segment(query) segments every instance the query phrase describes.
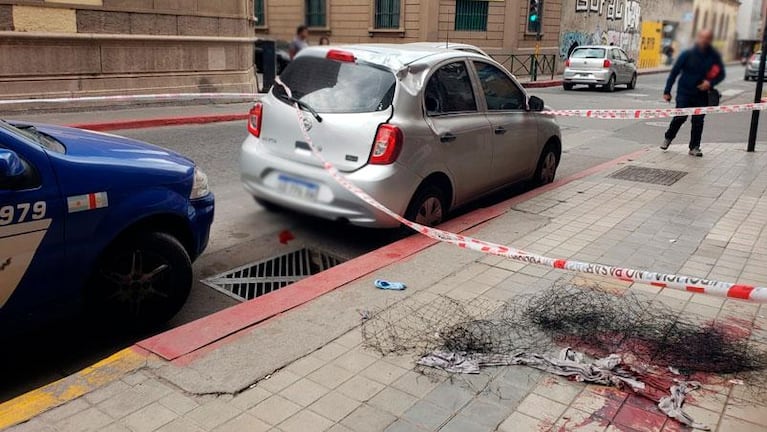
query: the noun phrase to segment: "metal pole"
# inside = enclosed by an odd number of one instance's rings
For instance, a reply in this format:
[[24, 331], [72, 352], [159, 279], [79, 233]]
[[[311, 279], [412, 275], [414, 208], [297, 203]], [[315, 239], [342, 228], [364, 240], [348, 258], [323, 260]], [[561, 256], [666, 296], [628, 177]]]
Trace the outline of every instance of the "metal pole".
[[[765, 72], [765, 63], [767, 59], [767, 22], [763, 30], [760, 62], [755, 93], [754, 103], [758, 103], [761, 102], [763, 89], [763, 79]], [[756, 141], [758, 130], [760, 111], [753, 111], [752, 115], [747, 152], [755, 152]]]

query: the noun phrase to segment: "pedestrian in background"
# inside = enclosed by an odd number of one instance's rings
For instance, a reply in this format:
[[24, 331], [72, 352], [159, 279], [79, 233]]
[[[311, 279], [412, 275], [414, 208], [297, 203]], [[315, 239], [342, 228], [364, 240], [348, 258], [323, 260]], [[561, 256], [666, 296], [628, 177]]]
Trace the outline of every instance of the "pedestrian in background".
[[301, 25], [297, 27], [296, 34], [293, 40], [289, 46], [289, 51], [290, 59], [293, 60], [298, 53], [304, 48], [308, 47], [308, 43], [309, 31], [307, 25]]
[[[676, 108], [704, 107], [719, 104], [719, 93], [714, 88], [725, 79], [725, 68], [720, 55], [712, 46], [713, 34], [712, 30], [702, 30], [697, 34], [695, 46], [681, 53], [676, 61], [668, 78], [664, 91], [663, 99], [669, 103], [672, 99], [671, 91], [678, 78], [676, 102]], [[693, 115], [692, 120], [692, 129], [689, 147], [689, 154], [693, 156], [702, 157], [701, 144], [705, 115]], [[687, 121], [687, 116], [677, 116], [672, 120], [660, 149], [667, 150], [682, 126]]]
[[325, 46], [330, 45], [330, 41], [328, 37], [324, 36], [320, 38], [319, 43], [320, 46]]

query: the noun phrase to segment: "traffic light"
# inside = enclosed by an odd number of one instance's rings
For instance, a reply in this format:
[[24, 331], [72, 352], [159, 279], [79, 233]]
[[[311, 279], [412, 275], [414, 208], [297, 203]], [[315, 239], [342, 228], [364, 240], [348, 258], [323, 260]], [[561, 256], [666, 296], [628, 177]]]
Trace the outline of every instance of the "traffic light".
[[539, 33], [541, 29], [542, 11], [542, 6], [543, 0], [529, 0], [527, 31], [530, 33]]

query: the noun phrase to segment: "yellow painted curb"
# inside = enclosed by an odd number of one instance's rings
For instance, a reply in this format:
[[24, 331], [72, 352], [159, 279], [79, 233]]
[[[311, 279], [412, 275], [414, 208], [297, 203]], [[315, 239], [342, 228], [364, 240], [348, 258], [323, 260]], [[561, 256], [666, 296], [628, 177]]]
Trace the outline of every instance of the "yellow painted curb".
[[46, 411], [82, 396], [104, 385], [119, 379], [127, 373], [135, 370], [146, 365], [148, 353], [140, 349], [132, 347], [120, 351], [105, 359], [74, 374], [0, 404], [0, 430], [28, 420]]

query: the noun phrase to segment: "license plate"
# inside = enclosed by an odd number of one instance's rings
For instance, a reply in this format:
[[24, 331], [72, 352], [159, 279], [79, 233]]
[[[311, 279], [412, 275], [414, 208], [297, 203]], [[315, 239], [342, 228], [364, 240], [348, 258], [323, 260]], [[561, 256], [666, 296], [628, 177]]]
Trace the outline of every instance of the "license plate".
[[312, 201], [316, 200], [319, 190], [319, 186], [315, 183], [281, 174], [278, 177], [277, 189], [287, 195]]

